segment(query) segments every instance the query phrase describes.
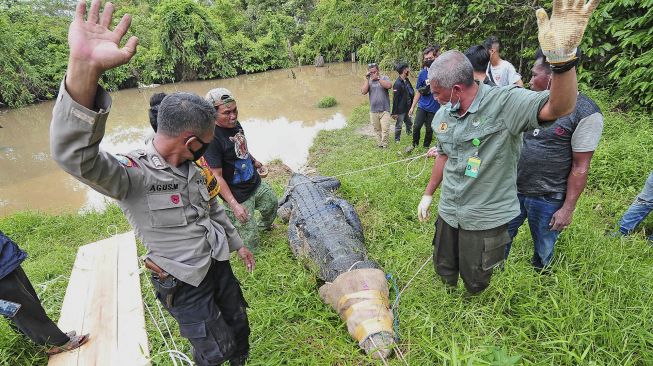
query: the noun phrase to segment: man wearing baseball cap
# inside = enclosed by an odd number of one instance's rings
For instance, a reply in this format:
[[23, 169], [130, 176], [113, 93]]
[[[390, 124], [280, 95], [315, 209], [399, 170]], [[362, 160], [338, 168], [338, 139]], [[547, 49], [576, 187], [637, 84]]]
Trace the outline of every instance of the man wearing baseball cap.
[[[253, 157], [249, 151], [243, 128], [238, 120], [238, 111], [235, 99], [230, 91], [224, 88], [211, 89], [204, 98], [214, 106], [218, 115], [216, 120], [213, 141], [205, 153], [204, 157], [220, 186], [220, 195], [224, 202], [227, 214], [246, 244], [252, 249], [259, 246], [259, 229], [268, 230], [272, 229], [278, 206], [278, 199], [269, 184], [262, 180], [259, 171], [263, 171], [263, 165]], [[254, 217], [255, 209], [261, 213], [260, 223]]]

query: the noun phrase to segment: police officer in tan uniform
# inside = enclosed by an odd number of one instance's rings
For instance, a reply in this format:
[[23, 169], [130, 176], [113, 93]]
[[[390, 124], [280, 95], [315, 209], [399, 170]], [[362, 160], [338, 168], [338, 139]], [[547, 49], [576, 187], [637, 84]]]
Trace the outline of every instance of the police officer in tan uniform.
[[231, 365], [243, 365], [248, 356], [250, 331], [246, 311], [247, 304], [229, 263], [230, 252], [235, 250], [251, 272], [255, 266], [254, 258], [225, 214], [223, 207], [210, 198], [205, 179], [195, 161], [203, 154], [213, 136], [213, 123], [216, 117], [213, 106], [194, 94], [176, 93], [169, 95], [160, 104], [157, 135], [143, 148], [115, 158], [99, 148], [111, 104], [109, 94], [97, 85], [103, 72], [128, 62], [136, 51], [137, 39], [132, 36], [121, 49], [119, 43], [129, 28], [130, 17], [126, 14], [113, 31], [109, 31], [114, 6], [107, 2], [103, 14], [99, 14], [100, 0], [93, 0], [86, 22], [86, 6], [84, 0], [78, 4], [74, 20], [69, 29], [70, 56], [66, 77], [61, 86], [54, 110], [50, 133], [52, 158], [67, 172], [97, 191], [116, 200], [147, 250], [146, 260], [158, 298], [179, 324], [180, 333], [192, 343], [195, 363], [199, 365], [219, 365], [228, 360]]

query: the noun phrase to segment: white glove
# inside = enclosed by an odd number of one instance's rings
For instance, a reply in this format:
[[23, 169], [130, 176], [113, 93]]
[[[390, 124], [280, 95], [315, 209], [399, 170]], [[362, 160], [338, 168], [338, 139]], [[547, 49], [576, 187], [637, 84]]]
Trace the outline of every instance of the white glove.
[[594, 10], [599, 5], [600, 0], [589, 0], [586, 4], [584, 0], [558, 0], [553, 2], [553, 6], [552, 15], [550, 19], [544, 9], [541, 8], [536, 11], [536, 15], [538, 24], [538, 39], [543, 52], [549, 62], [553, 64], [562, 63], [573, 60], [576, 54], [576, 50], [581, 41], [590, 16]]
[[423, 195], [417, 209], [418, 218], [420, 222], [423, 222], [429, 219], [430, 215], [429, 212], [429, 208], [431, 204], [432, 200], [432, 196], [428, 195]]

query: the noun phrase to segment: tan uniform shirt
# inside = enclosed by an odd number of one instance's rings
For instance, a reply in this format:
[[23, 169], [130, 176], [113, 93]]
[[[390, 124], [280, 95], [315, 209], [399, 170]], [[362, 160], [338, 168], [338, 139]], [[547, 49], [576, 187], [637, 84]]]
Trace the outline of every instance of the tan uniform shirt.
[[236, 251], [243, 246], [242, 240], [226, 215], [223, 206], [210, 197], [201, 168], [190, 161], [179, 167], [169, 166], [150, 141], [144, 148], [116, 157], [100, 149], [99, 145], [104, 135], [106, 121], [111, 105], [111, 99], [107, 92], [98, 87], [95, 105], [96, 112], [83, 107], [72, 99], [62, 83], [54, 110], [50, 129], [52, 157], [64, 170], [95, 190], [116, 200], [134, 229], [137, 236], [148, 250], [147, 256], [164, 270], [180, 280], [195, 286], [199, 285], [208, 271], [212, 258], [223, 261], [229, 259], [230, 251]]
[[[462, 116], [448, 111], [443, 106], [434, 117], [432, 126], [438, 141], [438, 152], [449, 156], [444, 168], [438, 211], [443, 220], [452, 227], [459, 227], [465, 230], [488, 230], [507, 223], [520, 213], [516, 184], [517, 167], [522, 141], [521, 135], [522, 131], [550, 125], [550, 122], [543, 125], [538, 122], [539, 111], [548, 99], [549, 93], [529, 91], [515, 86], [503, 87], [491, 87], [481, 82], [477, 95], [466, 113]], [[477, 156], [481, 161], [475, 178], [465, 174], [471, 158]], [[474, 146], [475, 138], [479, 147]]]

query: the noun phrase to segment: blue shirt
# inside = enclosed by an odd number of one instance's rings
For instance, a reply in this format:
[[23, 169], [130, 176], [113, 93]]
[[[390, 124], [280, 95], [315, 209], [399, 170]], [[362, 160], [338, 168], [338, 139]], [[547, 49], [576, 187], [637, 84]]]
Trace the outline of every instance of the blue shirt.
[[22, 262], [28, 255], [23, 251], [10, 239], [1, 232], [0, 233], [0, 279], [4, 278], [7, 275], [15, 270]]
[[[418, 107], [424, 111], [434, 113], [438, 111], [440, 107], [439, 103], [434, 99], [432, 93], [425, 96], [421, 95], [418, 103]], [[428, 68], [423, 68], [420, 72], [418, 76], [416, 84], [416, 88], [419, 89], [426, 85], [426, 81], [428, 77]]]

